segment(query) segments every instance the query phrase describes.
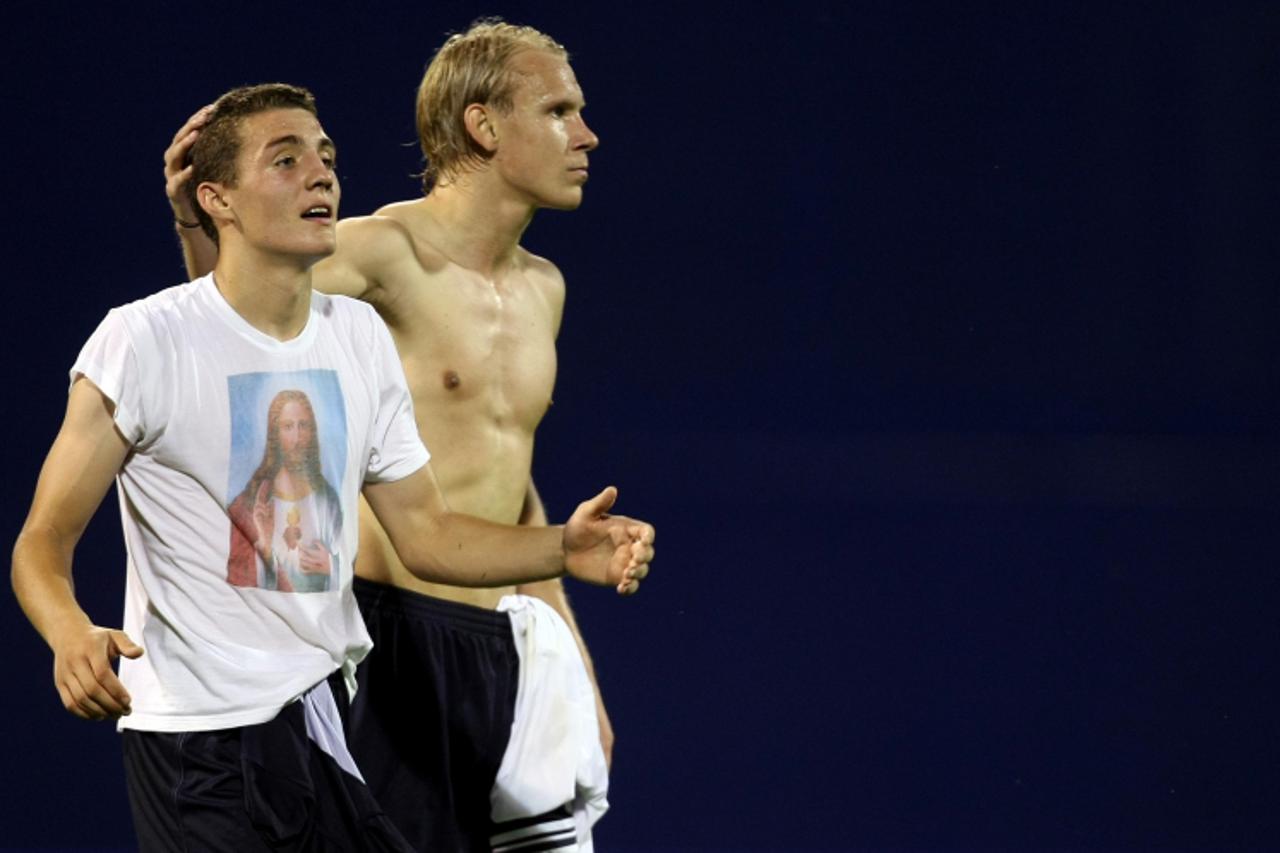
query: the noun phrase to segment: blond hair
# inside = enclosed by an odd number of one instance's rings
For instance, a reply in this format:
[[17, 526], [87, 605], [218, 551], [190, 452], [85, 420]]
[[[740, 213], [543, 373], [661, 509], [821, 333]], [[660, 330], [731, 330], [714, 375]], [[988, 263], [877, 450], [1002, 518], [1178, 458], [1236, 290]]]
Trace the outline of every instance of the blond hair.
[[426, 69], [417, 93], [417, 124], [420, 143], [426, 163], [422, 177], [424, 190], [429, 193], [437, 181], [453, 179], [462, 168], [482, 164], [491, 155], [472, 138], [464, 123], [464, 112], [467, 106], [478, 103], [506, 112], [512, 109], [517, 77], [509, 68], [510, 59], [525, 49], [547, 51], [567, 59], [568, 51], [549, 36], [532, 27], [509, 24], [495, 18], [477, 20], [466, 32], [452, 34], [439, 49]]

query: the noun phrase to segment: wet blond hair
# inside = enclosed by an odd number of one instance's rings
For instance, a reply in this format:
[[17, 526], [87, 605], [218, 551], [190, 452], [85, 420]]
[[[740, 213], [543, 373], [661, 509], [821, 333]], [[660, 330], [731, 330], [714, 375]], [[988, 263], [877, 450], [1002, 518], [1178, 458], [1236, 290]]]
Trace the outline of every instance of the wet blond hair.
[[475, 21], [466, 32], [452, 34], [439, 49], [426, 69], [418, 90], [416, 108], [419, 140], [426, 163], [422, 176], [424, 192], [429, 192], [441, 179], [452, 180], [462, 169], [482, 163], [492, 155], [472, 138], [465, 125], [464, 110], [471, 104], [489, 105], [507, 114], [512, 108], [518, 76], [508, 67], [512, 57], [525, 50], [547, 51], [567, 59], [569, 54], [564, 47], [549, 36], [532, 27], [509, 24], [497, 18], [486, 18]]

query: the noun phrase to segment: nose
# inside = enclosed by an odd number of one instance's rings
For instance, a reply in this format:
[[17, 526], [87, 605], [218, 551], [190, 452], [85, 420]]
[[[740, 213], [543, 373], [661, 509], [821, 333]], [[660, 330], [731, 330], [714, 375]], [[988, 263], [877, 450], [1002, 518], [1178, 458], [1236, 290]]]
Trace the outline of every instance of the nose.
[[579, 116], [579, 126], [575, 138], [574, 150], [587, 152], [595, 150], [599, 144], [599, 138], [589, 127], [581, 116]]
[[336, 189], [337, 183], [337, 176], [333, 169], [327, 164], [322, 156], [316, 152], [311, 152], [307, 157], [307, 161], [309, 179], [307, 184], [308, 188], [321, 187], [332, 190]]

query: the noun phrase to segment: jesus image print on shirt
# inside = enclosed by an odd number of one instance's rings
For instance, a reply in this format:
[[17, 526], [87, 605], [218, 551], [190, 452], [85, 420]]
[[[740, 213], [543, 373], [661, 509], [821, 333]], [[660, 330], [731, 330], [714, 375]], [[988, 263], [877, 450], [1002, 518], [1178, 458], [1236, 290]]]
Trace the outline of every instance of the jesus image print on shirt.
[[345, 419], [337, 377], [333, 371], [311, 370], [281, 374], [253, 373], [228, 377], [231, 406], [230, 502], [231, 536], [226, 578], [233, 585], [295, 593], [322, 592], [340, 588], [342, 514], [339, 497], [331, 483], [339, 481], [345, 462]]

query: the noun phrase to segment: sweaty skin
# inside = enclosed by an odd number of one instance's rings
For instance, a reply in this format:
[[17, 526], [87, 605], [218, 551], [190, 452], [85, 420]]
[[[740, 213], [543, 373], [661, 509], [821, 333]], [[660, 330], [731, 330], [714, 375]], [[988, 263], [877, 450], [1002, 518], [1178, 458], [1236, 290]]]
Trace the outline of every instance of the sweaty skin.
[[[421, 435], [432, 453], [432, 465], [450, 509], [500, 523], [547, 524], [545, 512], [530, 476], [535, 430], [551, 404], [556, 368], [555, 344], [564, 305], [565, 283], [556, 265], [521, 248], [519, 240], [538, 208], [572, 210], [581, 203], [589, 155], [599, 141], [583, 120], [584, 97], [571, 68], [563, 56], [529, 49], [509, 60], [520, 79], [509, 113], [475, 104], [466, 109], [467, 130], [490, 157], [438, 182], [426, 197], [387, 205], [370, 216], [339, 221], [336, 252], [312, 268], [316, 290], [361, 298], [373, 305], [388, 325], [403, 362]], [[401, 565], [389, 540], [362, 499], [357, 576], [490, 610], [514, 588], [464, 588], [423, 581]], [[179, 220], [193, 218], [182, 206], [180, 189], [187, 171], [179, 167], [203, 120], [203, 110], [179, 130], [166, 154], [167, 191]], [[564, 617], [575, 637], [594, 684], [594, 668], [559, 579], [524, 585], [518, 591], [543, 598]], [[196, 276], [212, 267], [217, 250], [195, 230], [178, 227], [189, 272]], [[597, 686], [597, 708], [606, 758], [612, 759], [613, 731]]]
[[[216, 259], [215, 285], [233, 311], [264, 335], [286, 342], [301, 334], [312, 312], [312, 265], [333, 253], [339, 189], [331, 143], [311, 110], [283, 106], [261, 110], [239, 120], [240, 151], [230, 181], [203, 181], [196, 187], [202, 211], [214, 221], [223, 252]], [[146, 652], [122, 631], [95, 626], [76, 599], [72, 574], [73, 555], [82, 534], [113, 482], [127, 464], [134, 448], [115, 423], [114, 402], [87, 377], [72, 383], [65, 417], [42, 468], [27, 518], [13, 548], [11, 583], [25, 614], [54, 652], [54, 682], [67, 711], [87, 719], [115, 718], [131, 713], [131, 697], [111, 667], [116, 657], [138, 658]], [[398, 480], [364, 484], [363, 492], [397, 545], [398, 554], [421, 575], [449, 584], [519, 583], [559, 577], [563, 573], [629, 594], [637, 590], [653, 557], [653, 527], [609, 512], [618, 492], [611, 486], [580, 505], [561, 529], [504, 526], [449, 510], [429, 464]], [[190, 144], [198, 114], [179, 133], [166, 155], [171, 189], [190, 179], [190, 170], [172, 168]], [[310, 427], [293, 418], [293, 439], [302, 439]], [[258, 503], [265, 502], [271, 487], [259, 489]]]
[[[432, 465], [452, 509], [499, 522], [546, 522], [530, 477], [535, 430], [551, 403], [556, 370], [555, 338], [559, 328], [564, 298], [564, 282], [554, 265], [517, 247], [508, 264], [489, 275], [455, 264], [428, 242], [438, 227], [427, 199], [388, 205], [369, 218], [345, 220], [339, 223], [340, 261], [355, 257], [378, 269], [376, 284], [360, 296], [374, 305], [392, 332], [413, 397], [420, 433], [432, 451]], [[400, 564], [384, 533], [364, 505], [356, 574], [368, 579], [490, 609], [511, 589], [470, 589], [433, 584], [418, 579]], [[315, 268], [320, 290], [329, 285], [328, 270], [323, 263]]]

